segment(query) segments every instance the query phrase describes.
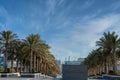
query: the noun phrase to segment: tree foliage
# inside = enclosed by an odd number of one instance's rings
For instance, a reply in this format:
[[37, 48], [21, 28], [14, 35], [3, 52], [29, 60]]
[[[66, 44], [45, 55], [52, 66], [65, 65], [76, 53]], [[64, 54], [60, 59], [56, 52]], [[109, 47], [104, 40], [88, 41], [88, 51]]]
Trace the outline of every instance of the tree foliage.
[[[11, 31], [7, 30], [9, 31], [4, 31], [0, 32], [0, 50], [5, 57], [5, 72], [7, 72], [7, 64], [8, 60], [11, 61], [11, 69], [12, 71], [10, 72], [39, 72], [50, 76], [54, 76], [55, 77], [59, 72], [59, 68], [56, 63], [54, 56], [51, 54], [50, 50], [50, 46], [47, 44], [42, 40], [41, 39], [39, 35], [40, 34], [32, 34], [28, 35], [25, 39], [18, 39], [17, 34], [15, 34]], [[16, 69], [14, 69], [13, 64], [14, 61], [16, 61]]]
[[109, 72], [109, 71], [113, 70], [114, 74], [117, 74], [117, 61], [119, 60], [120, 50], [120, 38], [118, 37], [119, 36], [114, 33], [116, 32], [104, 32], [103, 36], [99, 39], [100, 40], [96, 42], [96, 45], [99, 47], [91, 52], [90, 53], [85, 60], [84, 63], [88, 65], [89, 71], [89, 75], [93, 75], [105, 73], [108, 74]]

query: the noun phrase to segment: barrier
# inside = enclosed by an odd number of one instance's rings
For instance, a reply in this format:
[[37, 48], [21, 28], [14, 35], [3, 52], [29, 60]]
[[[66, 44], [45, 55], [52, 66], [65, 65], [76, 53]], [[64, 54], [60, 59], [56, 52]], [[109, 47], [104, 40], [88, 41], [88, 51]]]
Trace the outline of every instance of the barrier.
[[53, 80], [53, 77], [48, 76], [40, 73], [21, 73], [23, 74], [15, 73], [0, 73], [0, 80]]

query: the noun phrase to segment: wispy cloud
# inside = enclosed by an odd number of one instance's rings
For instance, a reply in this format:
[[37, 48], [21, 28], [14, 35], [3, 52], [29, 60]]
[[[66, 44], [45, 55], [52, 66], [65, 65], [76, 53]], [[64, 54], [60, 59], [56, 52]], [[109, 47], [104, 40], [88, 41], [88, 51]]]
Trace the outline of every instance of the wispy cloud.
[[7, 16], [8, 14], [7, 10], [2, 6], [0, 6], [0, 16]]
[[[84, 21], [87, 21], [83, 23], [84, 20], [83, 18], [83, 21], [77, 22], [75, 25], [75, 22], [71, 29], [69, 29], [69, 31], [64, 32], [58, 35], [57, 35], [55, 39], [53, 38], [51, 43], [52, 49], [52, 51], [59, 54], [59, 55], [63, 54], [62, 55], [66, 54], [66, 56], [72, 56], [85, 57], [87, 53], [88, 54], [90, 50], [95, 48], [95, 43], [102, 35], [104, 31], [108, 31], [112, 29], [109, 28], [114, 28], [115, 32], [116, 31], [116, 27], [114, 26], [118, 26], [120, 21], [120, 14], [109, 14], [111, 15], [101, 16], [103, 17], [92, 18]], [[62, 54], [61, 52], [62, 50]]]
[[81, 7], [82, 10], [84, 10], [90, 7], [94, 2], [94, 0], [89, 0], [85, 1], [85, 2]]
[[2, 6], [0, 6], [0, 26], [2, 30], [6, 30], [7, 29], [6, 26], [6, 22], [8, 21], [9, 17], [9, 15], [6, 9]]
[[49, 15], [50, 14], [54, 14], [55, 9], [56, 5], [56, 1], [54, 0], [48, 0], [47, 2], [48, 10], [47, 14]]
[[65, 1], [63, 0], [48, 0], [46, 3], [47, 7], [47, 11], [46, 14], [49, 15], [54, 15], [56, 10], [54, 10], [58, 7], [62, 5], [61, 4]]
[[14, 4], [5, 2], [8, 5], [0, 5], [0, 29], [4, 29], [5, 23], [7, 29], [10, 29], [18, 33], [19, 36], [23, 38], [27, 36], [28, 34], [33, 33], [39, 33], [46, 42], [52, 47], [51, 52], [57, 56], [59, 58], [65, 59], [64, 58], [69, 56], [76, 57], [84, 57], [88, 54], [91, 49], [95, 48], [95, 43], [102, 35], [104, 31], [112, 31], [110, 30], [116, 31], [119, 35], [120, 33], [120, 28], [119, 30], [120, 20], [120, 16], [119, 9], [120, 7], [118, 2], [115, 2], [111, 0], [109, 5], [107, 1], [85, 0], [44, 0], [38, 1], [32, 0], [29, 2], [24, 2], [19, 1], [21, 2], [16, 1], [16, 5], [15, 10], [12, 9], [14, 8], [9, 6]]

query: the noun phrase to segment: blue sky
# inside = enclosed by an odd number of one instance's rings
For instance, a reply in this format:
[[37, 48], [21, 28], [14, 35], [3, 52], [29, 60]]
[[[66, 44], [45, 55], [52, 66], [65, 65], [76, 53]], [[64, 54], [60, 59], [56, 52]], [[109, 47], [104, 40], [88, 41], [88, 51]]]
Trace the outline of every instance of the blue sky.
[[41, 38], [48, 43], [51, 47], [51, 52], [55, 55], [57, 59], [61, 59], [64, 60], [69, 57], [70, 55], [72, 60], [76, 59], [79, 57], [86, 57], [89, 53], [90, 51], [96, 47], [95, 42], [102, 36], [103, 32], [108, 31], [114, 31], [118, 34], [120, 35], [120, 0], [0, 0], [0, 31], [5, 30], [12, 30], [13, 32], [18, 34], [19, 38], [24, 38], [29, 34], [33, 33], [37, 33], [40, 34]]

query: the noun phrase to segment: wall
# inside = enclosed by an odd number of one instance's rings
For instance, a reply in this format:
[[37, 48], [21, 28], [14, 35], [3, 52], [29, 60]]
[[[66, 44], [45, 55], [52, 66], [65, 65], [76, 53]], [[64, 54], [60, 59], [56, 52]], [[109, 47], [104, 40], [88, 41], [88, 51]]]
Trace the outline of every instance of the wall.
[[63, 71], [62, 69], [63, 73], [62, 71], [63, 75], [63, 79], [61, 80], [87, 80], [88, 77], [88, 73], [87, 66], [83, 65], [65, 65], [64, 63], [63, 67]]

